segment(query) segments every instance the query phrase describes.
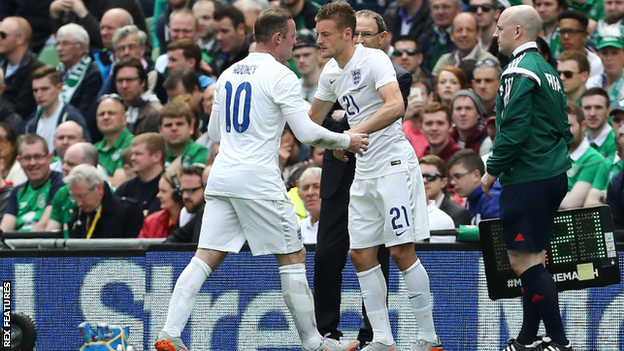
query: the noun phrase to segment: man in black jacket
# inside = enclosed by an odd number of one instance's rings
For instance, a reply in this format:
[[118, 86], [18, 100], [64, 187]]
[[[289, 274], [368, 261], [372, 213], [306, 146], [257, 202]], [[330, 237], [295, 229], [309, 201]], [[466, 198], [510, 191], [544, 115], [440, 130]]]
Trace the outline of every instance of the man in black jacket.
[[179, 227], [168, 236], [166, 240], [167, 243], [179, 242], [190, 243], [197, 243], [198, 241], [201, 228], [205, 202], [203, 192], [205, 185], [202, 179], [202, 174], [205, 168], [204, 164], [194, 164], [179, 171], [178, 178], [180, 182], [179, 191], [181, 193], [184, 206], [187, 212], [193, 216], [189, 222]]
[[93, 165], [82, 164], [75, 167], [64, 180], [68, 185], [78, 207], [68, 225], [69, 237], [74, 238], [137, 238], [143, 223], [143, 218], [141, 208], [137, 203], [123, 198], [119, 198], [113, 195], [110, 188], [103, 178], [100, 172]]
[[[350, 188], [355, 174], [355, 156], [350, 153], [346, 154], [349, 160], [345, 162], [334, 157], [332, 150], [326, 150], [323, 156], [320, 196], [322, 201], [316, 245], [314, 277], [315, 292], [314, 297], [318, 329], [320, 333], [334, 339], [339, 339], [342, 334], [337, 328], [340, 320], [340, 303], [342, 276], [342, 271], [346, 262], [346, 255], [349, 249], [349, 235], [347, 225]], [[353, 36], [356, 42], [368, 47], [381, 49], [388, 35], [384, 21], [381, 15], [369, 10], [364, 10], [357, 12], [356, 31]], [[411, 74], [399, 66], [393, 64], [397, 77], [405, 106], [407, 106], [407, 99], [412, 80]], [[365, 345], [372, 340], [373, 332], [365, 312], [358, 339], [361, 345]], [[347, 119], [343, 119], [339, 122], [328, 115], [322, 125], [327, 129], [338, 132], [350, 129]], [[378, 258], [387, 281], [389, 274], [389, 251], [384, 247], [379, 247]]]
[[0, 25], [0, 31], [6, 34], [0, 37], [0, 54], [5, 57], [0, 63], [5, 79], [6, 89], [3, 96], [7, 102], [9, 102], [17, 114], [25, 118], [31, 115], [34, 111], [36, 106], [32, 91], [31, 81], [29, 77], [32, 72], [43, 65], [33, 55], [29, 48], [29, 44], [32, 34], [32, 29], [28, 22], [22, 17], [6, 17]]

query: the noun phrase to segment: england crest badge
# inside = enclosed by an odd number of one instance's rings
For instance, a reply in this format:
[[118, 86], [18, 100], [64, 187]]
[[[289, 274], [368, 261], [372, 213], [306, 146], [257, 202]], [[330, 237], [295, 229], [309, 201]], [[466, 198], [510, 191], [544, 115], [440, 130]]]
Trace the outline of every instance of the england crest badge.
[[361, 81], [361, 73], [360, 69], [356, 69], [358, 70], [351, 71], [354, 85], [358, 85]]

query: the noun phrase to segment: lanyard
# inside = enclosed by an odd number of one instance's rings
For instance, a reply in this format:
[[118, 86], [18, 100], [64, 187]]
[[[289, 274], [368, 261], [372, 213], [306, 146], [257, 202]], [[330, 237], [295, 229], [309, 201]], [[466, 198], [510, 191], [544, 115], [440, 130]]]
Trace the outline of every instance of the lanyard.
[[89, 229], [87, 233], [86, 239], [90, 239], [94, 231], [98, 221], [100, 219], [102, 210], [102, 206], [101, 205], [97, 212], [93, 221], [91, 224], [91, 226], [89, 226], [89, 218], [87, 215], [87, 220], [86, 227], [89, 227]]

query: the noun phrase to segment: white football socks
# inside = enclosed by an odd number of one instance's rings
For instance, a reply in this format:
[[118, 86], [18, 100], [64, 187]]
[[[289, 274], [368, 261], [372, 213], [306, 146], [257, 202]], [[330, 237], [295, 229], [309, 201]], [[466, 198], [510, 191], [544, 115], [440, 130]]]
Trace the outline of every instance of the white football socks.
[[163, 329], [170, 337], [180, 337], [195, 304], [197, 295], [206, 280], [212, 272], [212, 269], [203, 261], [197, 257], [193, 257], [190, 262], [180, 275], [177, 281], [170, 301], [167, 319]]
[[302, 263], [283, 266], [279, 268], [281, 282], [284, 300], [286, 305], [290, 311], [293, 318], [302, 343], [303, 348], [309, 350], [314, 350], [320, 346], [323, 339], [317, 329], [316, 321], [314, 311], [314, 301], [308, 283], [306, 275], [305, 265]]
[[401, 272], [407, 286], [409, 299], [413, 309], [413, 312], [417, 321], [419, 329], [419, 338], [433, 342], [437, 341], [437, 336], [432, 315], [429, 278], [419, 259], [405, 271]]
[[394, 342], [391, 329], [386, 301], [387, 297], [387, 286], [380, 265], [369, 270], [357, 273], [367, 314], [373, 331], [373, 342], [378, 342], [387, 345], [392, 345]]

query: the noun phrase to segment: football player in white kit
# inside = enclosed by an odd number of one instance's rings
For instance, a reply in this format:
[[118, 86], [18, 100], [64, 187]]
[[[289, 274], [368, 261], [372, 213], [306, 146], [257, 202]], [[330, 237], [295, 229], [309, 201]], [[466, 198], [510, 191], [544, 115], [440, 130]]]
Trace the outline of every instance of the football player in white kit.
[[180, 337], [196, 300], [196, 296], [205, 281], [230, 252], [238, 252], [247, 240], [253, 255], [273, 254], [277, 258], [285, 303], [292, 315], [305, 351], [354, 351], [359, 345], [358, 340], [341, 342], [324, 338], [317, 332], [313, 300], [305, 272], [305, 254], [294, 208], [287, 195], [278, 167], [278, 150], [283, 129], [286, 122], [301, 142], [325, 148], [343, 148], [360, 154], [367, 149], [367, 135], [363, 133], [332, 133], [312, 122], [306, 114], [306, 108], [300, 94], [300, 85], [295, 74], [279, 61], [290, 59], [295, 41], [295, 24], [289, 11], [282, 9], [269, 9], [261, 13], [255, 24], [256, 50], [224, 72], [218, 79], [208, 132], [212, 142], [220, 142], [220, 151], [214, 162], [205, 192], [206, 203], [197, 252], [177, 280], [170, 302], [167, 320], [155, 346], [158, 351], [187, 351]]
[[[387, 288], [377, 257], [377, 247], [383, 243], [389, 248], [391, 256], [405, 279], [410, 299], [419, 328], [419, 337], [412, 347], [412, 351], [442, 351], [442, 345], [435, 331], [430, 300], [429, 277], [414, 251], [414, 242], [429, 237], [427, 203], [422, 176], [414, 150], [401, 131], [401, 118], [404, 113], [404, 105], [391, 61], [383, 51], [354, 44], [353, 35], [356, 25], [355, 11], [346, 2], [333, 2], [323, 6], [316, 15], [318, 39], [322, 57], [331, 59], [324, 65], [309, 115], [314, 121], [320, 124], [337, 99], [342, 105], [352, 131], [370, 134], [369, 149], [365, 154], [357, 156], [355, 177], [351, 189], [349, 211], [350, 255], [358, 276], [366, 309], [374, 334], [372, 342], [363, 351], [383, 351], [398, 350], [392, 335], [386, 302]], [[337, 157], [344, 158], [344, 152], [335, 152]]]

